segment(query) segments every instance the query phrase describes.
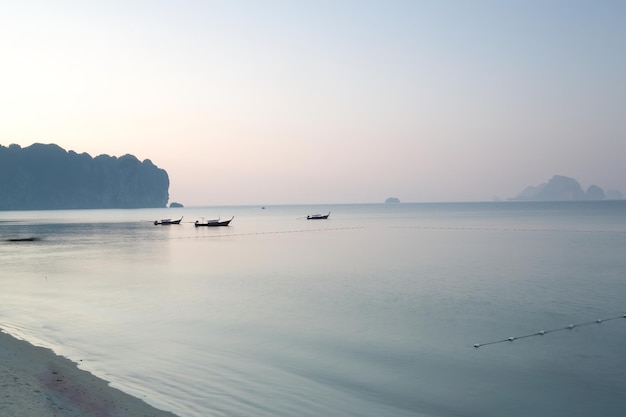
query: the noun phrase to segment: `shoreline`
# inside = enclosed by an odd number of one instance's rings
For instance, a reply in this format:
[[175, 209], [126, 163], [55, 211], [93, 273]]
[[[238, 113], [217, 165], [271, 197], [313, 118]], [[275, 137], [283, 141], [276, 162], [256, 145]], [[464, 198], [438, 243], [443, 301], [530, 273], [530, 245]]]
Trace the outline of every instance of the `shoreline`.
[[110, 386], [109, 382], [94, 375], [87, 371], [79, 369], [77, 363], [56, 354], [50, 349], [36, 346], [12, 336], [0, 328], [0, 385], [2, 392], [0, 399], [0, 409], [6, 417], [29, 417], [33, 416], [56, 417], [179, 417], [172, 413], [154, 408], [142, 400]]

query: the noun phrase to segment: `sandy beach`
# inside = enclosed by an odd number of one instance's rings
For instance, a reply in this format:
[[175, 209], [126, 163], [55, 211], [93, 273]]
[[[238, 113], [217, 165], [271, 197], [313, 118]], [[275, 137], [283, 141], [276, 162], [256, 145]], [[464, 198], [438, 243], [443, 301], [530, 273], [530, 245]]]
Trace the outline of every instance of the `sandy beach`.
[[4, 417], [176, 417], [174, 414], [156, 409], [139, 399], [109, 386], [108, 382], [78, 368], [74, 362], [57, 355], [49, 349], [34, 346], [0, 331], [0, 414]]

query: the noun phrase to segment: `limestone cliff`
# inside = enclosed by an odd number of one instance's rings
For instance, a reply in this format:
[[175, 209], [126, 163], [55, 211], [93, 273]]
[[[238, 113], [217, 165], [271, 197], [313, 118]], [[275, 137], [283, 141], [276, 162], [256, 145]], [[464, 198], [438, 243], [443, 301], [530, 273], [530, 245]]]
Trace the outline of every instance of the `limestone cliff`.
[[169, 178], [166, 171], [157, 167], [148, 159], [141, 162], [134, 156], [128, 154], [118, 158], [107, 155], [100, 155], [94, 158], [86, 153], [79, 154], [73, 151], [68, 152], [54, 144], [36, 144], [23, 148], [18, 145], [0, 146], [0, 210], [58, 209], [134, 208], [165, 207], [168, 200]]
[[596, 185], [592, 185], [585, 192], [579, 183], [574, 179], [566, 176], [554, 175], [548, 182], [535, 186], [529, 186], [511, 200], [534, 201], [562, 201], [599, 200], [603, 200], [606, 198], [603, 189]]

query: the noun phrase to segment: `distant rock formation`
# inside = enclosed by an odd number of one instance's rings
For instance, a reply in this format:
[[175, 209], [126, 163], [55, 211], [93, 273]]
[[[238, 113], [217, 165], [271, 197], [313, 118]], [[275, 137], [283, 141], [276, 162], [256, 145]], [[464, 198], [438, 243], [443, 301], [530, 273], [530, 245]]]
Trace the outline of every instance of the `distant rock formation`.
[[385, 203], [400, 203], [400, 200], [398, 198], [394, 197], [390, 197], [385, 200]]
[[[564, 201], [599, 200], [603, 200], [607, 198], [603, 189], [596, 185], [591, 185], [585, 192], [575, 179], [559, 175], [555, 175], [546, 183], [535, 186], [526, 187], [520, 194], [509, 200], [524, 201]], [[617, 193], [610, 193], [613, 200], [618, 194]]]
[[174, 202], [170, 203], [169, 207], [172, 208], [182, 208], [184, 207], [183, 204], [177, 202]]
[[589, 200], [603, 200], [606, 198], [604, 190], [598, 186], [594, 185], [591, 185], [587, 190], [585, 194], [586, 199]]
[[8, 147], [0, 146], [0, 210], [63, 209], [135, 208], [166, 207], [168, 199], [169, 179], [167, 172], [157, 167], [148, 159], [141, 162], [134, 156], [128, 154], [118, 158], [107, 155], [100, 155], [94, 158], [86, 153], [78, 154], [73, 151], [67, 152], [56, 144], [36, 144], [23, 148], [14, 144]]

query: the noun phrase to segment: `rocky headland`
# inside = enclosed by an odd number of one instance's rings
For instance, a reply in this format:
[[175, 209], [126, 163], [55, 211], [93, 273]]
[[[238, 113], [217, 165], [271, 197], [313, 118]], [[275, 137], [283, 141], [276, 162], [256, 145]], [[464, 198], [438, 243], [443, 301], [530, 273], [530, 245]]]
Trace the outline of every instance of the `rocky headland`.
[[5, 147], [0, 145], [0, 210], [76, 209], [143, 208], [166, 207], [169, 197], [169, 178], [166, 171], [156, 166], [148, 159], [140, 161], [134, 156], [129, 154], [119, 157], [100, 155], [93, 158], [88, 154], [65, 150], [57, 145], [37, 143], [23, 148], [15, 144]]
[[596, 185], [591, 185], [584, 191], [578, 181], [569, 177], [558, 175], [554, 175], [548, 182], [535, 186], [528, 186], [521, 192], [517, 196], [510, 199], [516, 201], [581, 201], [588, 200], [593, 201], [609, 199], [614, 200], [620, 200], [624, 198], [620, 191], [612, 190], [606, 192], [600, 187]]

